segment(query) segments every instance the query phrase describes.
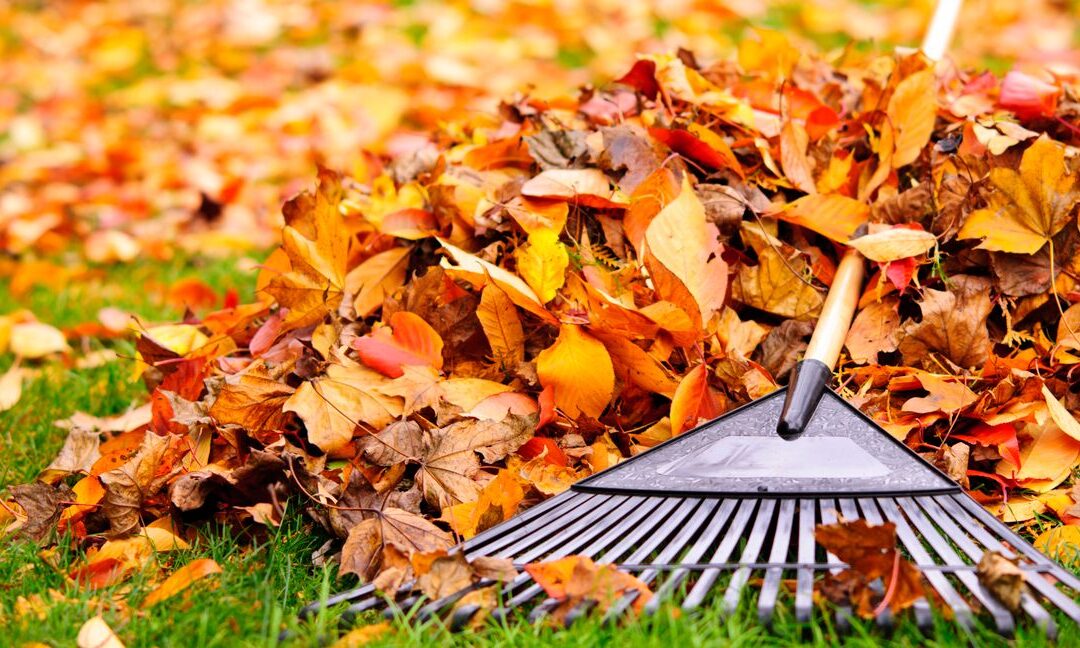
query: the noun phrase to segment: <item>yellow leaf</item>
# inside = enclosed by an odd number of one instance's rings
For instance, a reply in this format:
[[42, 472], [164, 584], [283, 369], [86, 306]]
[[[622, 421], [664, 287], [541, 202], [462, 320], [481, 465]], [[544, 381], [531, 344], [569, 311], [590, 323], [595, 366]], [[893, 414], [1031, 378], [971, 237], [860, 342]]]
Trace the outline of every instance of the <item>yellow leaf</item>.
[[603, 344], [575, 325], [564, 324], [555, 343], [540, 353], [536, 360], [538, 376], [544, 387], [552, 387], [556, 406], [569, 416], [576, 419], [581, 413], [594, 418], [599, 416], [609, 403], [614, 387], [614, 371], [611, 359]]
[[124, 645], [100, 615], [87, 620], [80, 628], [76, 640], [77, 648], [124, 648]]
[[539, 298], [530, 286], [518, 276], [498, 266], [483, 260], [457, 247], [442, 239], [436, 238], [458, 265], [453, 266], [443, 260], [442, 265], [451, 276], [465, 279], [476, 287], [481, 287], [490, 282], [496, 283], [507, 295], [513, 303], [533, 314], [550, 323], [557, 323], [555, 317], [545, 309]]
[[4, 373], [0, 378], [0, 412], [8, 410], [12, 407], [20, 400], [22, 393], [22, 387], [23, 371], [16, 363]]
[[1036, 549], [1053, 559], [1058, 560], [1064, 563], [1075, 558], [1080, 555], [1080, 525], [1067, 525], [1053, 528], [1046, 531], [1039, 535], [1033, 543]]
[[895, 143], [895, 151], [892, 161], [893, 168], [898, 168], [914, 162], [928, 142], [935, 124], [937, 107], [936, 84], [933, 71], [928, 69], [912, 74], [898, 84], [889, 102], [887, 112], [893, 127], [897, 132]]
[[569, 264], [569, 257], [565, 246], [560, 242], [558, 233], [550, 229], [540, 229], [529, 234], [527, 244], [515, 252], [518, 272], [535, 292], [542, 303], [546, 304], [554, 298], [558, 289], [562, 287], [565, 281], [565, 271]]
[[1075, 175], [1066, 175], [1065, 151], [1063, 146], [1043, 136], [1038, 139], [1024, 152], [1018, 172], [1012, 169], [999, 167], [991, 170], [990, 181], [995, 190], [989, 199], [990, 207], [972, 212], [958, 234], [958, 238], [985, 238], [979, 247], [983, 249], [1016, 253], [1033, 254], [1066, 226], [1073, 206], [1080, 197]]
[[869, 208], [866, 204], [845, 196], [834, 194], [827, 195], [815, 194], [802, 197], [790, 203], [774, 215], [781, 219], [807, 228], [840, 243], [846, 243], [860, 226], [866, 222], [869, 215]]
[[874, 261], [883, 263], [923, 255], [935, 246], [937, 239], [932, 233], [921, 230], [897, 227], [865, 235], [851, 240], [848, 244], [856, 249], [866, 257]]
[[782, 168], [787, 179], [798, 189], [808, 194], [816, 194], [816, 188], [809, 160], [807, 156], [808, 136], [805, 128], [793, 121], [789, 120], [783, 126], [780, 139], [781, 159]]
[[1080, 423], [1075, 418], [1044, 384], [1041, 390], [1047, 405], [1049, 413], [1055, 424], [1064, 432], [1080, 443]]
[[10, 346], [11, 352], [18, 356], [29, 359], [38, 359], [52, 354], [67, 351], [68, 347], [63, 333], [58, 329], [50, 325], [39, 322], [16, 323], [11, 329]]
[[356, 648], [377, 640], [384, 638], [385, 635], [393, 633], [395, 628], [389, 623], [385, 621], [373, 624], [361, 626], [353, 629], [336, 641], [331, 648]]
[[690, 184], [688, 178], [684, 178], [681, 190], [677, 198], [666, 205], [647, 226], [645, 238], [649, 254], [680, 281], [696, 302], [703, 321], [707, 321], [715, 311], [722, 307], [726, 293], [729, 268], [720, 256], [721, 249], [717, 239], [718, 233], [716, 227], [707, 221], [704, 208]]
[[824, 300], [821, 294], [809, 281], [810, 273], [808, 264], [801, 254], [765, 232], [756, 224], [744, 223], [741, 234], [758, 255], [758, 265], [740, 269], [733, 283], [733, 298], [752, 307], [786, 317], [807, 320], [816, 317]]
[[177, 594], [197, 580], [222, 572], [221, 568], [213, 559], [203, 558], [192, 561], [172, 574], [143, 600], [141, 607], [148, 608]]
[[506, 294], [497, 284], [491, 283], [484, 287], [476, 314], [480, 322], [496, 360], [504, 367], [512, 367], [524, 359], [524, 333], [520, 319], [513, 303]]

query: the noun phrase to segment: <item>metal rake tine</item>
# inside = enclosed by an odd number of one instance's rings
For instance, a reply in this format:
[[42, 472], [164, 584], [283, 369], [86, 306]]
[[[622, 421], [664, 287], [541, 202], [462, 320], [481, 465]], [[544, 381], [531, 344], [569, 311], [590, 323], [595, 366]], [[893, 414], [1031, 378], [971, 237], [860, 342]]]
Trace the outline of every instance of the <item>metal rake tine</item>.
[[[952, 542], [956, 544], [973, 562], [977, 562], [982, 556], [983, 552], [967, 534], [957, 526], [952, 517], [943, 510], [937, 503], [934, 498], [926, 497], [918, 497], [913, 500], [935, 524], [942, 528]], [[1057, 627], [1049, 613], [1025, 590], [1021, 597], [1021, 606], [1034, 621], [1039, 626], [1046, 632], [1049, 638], [1054, 639], [1057, 634]], [[1037, 582], [1053, 588], [1053, 585], [1037, 577], [1026, 582], [1038, 590]], [[972, 526], [978, 525], [972, 521]]]
[[[792, 528], [794, 523], [796, 505], [796, 501], [792, 499], [781, 500], [778, 514], [776, 527], [773, 534], [773, 542], [769, 556], [769, 563], [780, 563], [785, 562], [788, 552]], [[767, 569], [758, 602], [758, 618], [763, 624], [771, 625], [784, 569], [777, 567]]]
[[[752, 563], [757, 560], [767, 531], [771, 523], [776, 501], [770, 499], [762, 502], [758, 509], [757, 516], [746, 545], [740, 557], [740, 563]], [[740, 567], [732, 575], [723, 598], [723, 608], [725, 613], [729, 615], [734, 613], [737, 609], [743, 589], [751, 574], [751, 567]]]
[[[886, 517], [896, 525], [897, 534], [904, 546], [914, 559], [917, 566], [927, 565], [934, 566], [935, 564], [905, 519], [896, 504], [892, 500], [885, 498], [873, 500], [881, 509]], [[970, 631], [974, 626], [974, 621], [971, 609], [944, 575], [936, 570], [921, 570], [925, 578], [930, 582], [941, 596], [945, 603], [949, 605], [959, 623], [966, 629]]]
[[[822, 524], [833, 524], [838, 521], [837, 512], [837, 506], [834, 500], [827, 499], [823, 499], [819, 501], [819, 506]], [[853, 617], [853, 612], [850, 606], [844, 605], [837, 605], [835, 613], [835, 621], [838, 628], [845, 631], [850, 628]], [[832, 553], [826, 550], [826, 560], [831, 565], [838, 565], [829, 570], [833, 574], [839, 573], [843, 570], [839, 566], [840, 562], [839, 558]]]
[[[980, 521], [988, 528], [993, 530], [1003, 537], [1007, 537], [1014, 551], [1018, 551], [1037, 564], [1047, 565], [1053, 568], [1055, 577], [1072, 590], [1080, 592], [1080, 578], [1062, 568], [1055, 562], [1041, 553], [1025, 540], [1014, 533], [999, 520], [968, 497], [957, 496], [953, 499], [960, 503], [967, 512]], [[1076, 619], [1079, 623], [1080, 619]]]
[[303, 607], [298, 613], [298, 617], [302, 622], [322, 610], [329, 608], [333, 606], [367, 596], [375, 593], [375, 586], [370, 583], [329, 597], [324, 601], [317, 601]]
[[[815, 561], [815, 541], [814, 536], [816, 517], [814, 499], [800, 499], [799, 504], [799, 520], [797, 560], [801, 564], [809, 564]], [[795, 602], [795, 617], [798, 622], [804, 623], [812, 619], [814, 570], [809, 568], [799, 568], [797, 575], [797, 580]]]
[[[950, 499], [942, 498], [934, 498], [936, 504], [940, 504], [956, 522], [968, 530], [974, 538], [983, 544], [986, 548], [997, 551], [1007, 557], [1013, 558], [1018, 555], [1012, 550], [1004, 546], [1001, 541], [977, 521], [967, 515], [965, 511]], [[1080, 606], [1070, 597], [1058, 589], [1055, 585], [1044, 578], [1034, 577], [1026, 581], [1045, 598], [1076, 622], [1080, 622]]]
[[[711, 557], [709, 562], [714, 564], [725, 563], [733, 552], [757, 506], [757, 501], [750, 499], [744, 499], [739, 502], [739, 507], [731, 524], [727, 530], [724, 538]], [[693, 610], [700, 606], [721, 573], [719, 569], [703, 570], [694, 586], [683, 601], [682, 608], [687, 611]]]
[[[928, 600], [924, 597], [921, 597], [913, 603], [913, 609], [917, 626], [924, 631], [930, 631], [933, 627], [933, 614]], [[859, 505], [864, 517], [871, 524], [879, 525], [885, 522], [879, 510], [874, 504], [872, 499], [859, 499]]]
[[[351, 605], [345, 609], [342, 615], [342, 619], [349, 622], [363, 612], [377, 608], [383, 605], [388, 605], [387, 600], [388, 597], [380, 595], [372, 585], [372, 592], [369, 596]], [[405, 599], [412, 593], [414, 587], [415, 581], [410, 581], [397, 590], [393, 595], [392, 600]]]
[[[896, 502], [909, 519], [928, 542], [937, 554], [947, 565], [956, 566], [965, 564], [936, 529], [922, 513], [910, 498], [897, 498]], [[999, 631], [1004, 634], [1011, 636], [1015, 629], [1015, 622], [1011, 613], [995, 598], [985, 591], [974, 573], [963, 571], [956, 573], [956, 576], [991, 614]]]
[[510, 557], [544, 539], [563, 530], [567, 524], [571, 524], [588, 515], [597, 508], [611, 503], [611, 496], [595, 495], [583, 499], [574, 506], [552, 511], [547, 515], [536, 519], [524, 526], [494, 540], [479, 551], [471, 552], [475, 555], [484, 555]]
[[[673, 531], [675, 534], [670, 542], [660, 553], [654, 562], [664, 562], [670, 559], [671, 554], [677, 554], [691, 538], [697, 527], [692, 525], [684, 526], [679, 530], [678, 526], [697, 508], [699, 501], [689, 500], [683, 500], [669, 522], [663, 529], [663, 533], [655, 534], [633, 552], [626, 562], [636, 564], [646, 559]], [[626, 594], [610, 606], [603, 618], [602, 623], [607, 624], [619, 618], [636, 599], [639, 593], [635, 591]], [[652, 575], [642, 571], [638, 576], [639, 580], [648, 584], [652, 579]], [[708, 502], [711, 500], [700, 500], [700, 502]]]
[[[706, 527], [690, 549], [681, 557], [680, 562], [684, 564], [697, 562], [713, 544], [730, 517], [736, 505], [736, 501], [730, 499], [723, 501]], [[670, 596], [689, 574], [689, 570], [680, 569], [672, 572], [663, 585], [656, 592], [644, 608], [645, 614], [652, 614], [656, 612], [661, 604]]]
[[582, 498], [583, 494], [573, 492], [568, 490], [523, 511], [503, 522], [481, 532], [459, 545], [461, 550], [477, 555], [488, 555], [483, 549], [485, 545], [512, 532], [519, 530], [527, 524], [535, 522], [538, 518], [555, 510], [560, 509], [574, 499]]

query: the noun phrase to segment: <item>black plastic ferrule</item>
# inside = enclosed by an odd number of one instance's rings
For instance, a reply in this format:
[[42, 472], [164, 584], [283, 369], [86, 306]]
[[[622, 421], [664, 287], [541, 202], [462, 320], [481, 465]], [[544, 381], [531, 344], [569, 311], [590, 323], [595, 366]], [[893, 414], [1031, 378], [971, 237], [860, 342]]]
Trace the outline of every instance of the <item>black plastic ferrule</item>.
[[783, 406], [777, 426], [777, 434], [785, 440], [793, 440], [800, 437], [809, 423], [821, 399], [832, 373], [831, 369], [820, 360], [808, 359], [798, 363], [792, 372]]

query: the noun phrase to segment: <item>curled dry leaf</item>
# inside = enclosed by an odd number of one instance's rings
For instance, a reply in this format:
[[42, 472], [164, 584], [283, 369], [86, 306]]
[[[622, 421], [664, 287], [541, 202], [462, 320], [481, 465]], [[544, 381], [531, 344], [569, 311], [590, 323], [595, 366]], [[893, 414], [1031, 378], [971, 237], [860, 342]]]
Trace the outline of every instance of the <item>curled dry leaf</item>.
[[976, 573], [979, 581], [993, 597], [1011, 611], [1016, 612], [1020, 610], [1021, 598], [1025, 590], [1024, 576], [1015, 559], [1011, 560], [995, 550], [988, 550], [983, 554], [976, 568]]
[[953, 288], [947, 291], [926, 289], [919, 304], [922, 316], [919, 322], [909, 322], [903, 326], [899, 348], [905, 363], [914, 366], [923, 366], [933, 372], [938, 366], [935, 361], [935, 356], [943, 357], [958, 367], [968, 368], [981, 366], [990, 356], [990, 341], [986, 321], [992, 307], [988, 292], [989, 285], [985, 280], [966, 276], [951, 278]]

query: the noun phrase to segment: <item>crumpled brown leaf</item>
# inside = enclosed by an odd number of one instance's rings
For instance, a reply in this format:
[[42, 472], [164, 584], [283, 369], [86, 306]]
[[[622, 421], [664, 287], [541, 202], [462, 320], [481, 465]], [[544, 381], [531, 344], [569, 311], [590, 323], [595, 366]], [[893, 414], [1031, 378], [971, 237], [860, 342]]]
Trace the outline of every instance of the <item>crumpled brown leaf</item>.
[[385, 546], [391, 545], [407, 556], [415, 552], [430, 552], [448, 548], [453, 544], [450, 536], [421, 516], [393, 507], [389, 507], [373, 514], [352, 528], [342, 549], [340, 574], [355, 574], [366, 580], [373, 578], [379, 569]]
[[965, 369], [981, 366], [988, 359], [990, 352], [990, 340], [986, 321], [993, 307], [989, 297], [989, 282], [981, 278], [960, 275], [950, 278], [951, 290], [925, 289], [923, 299], [919, 302], [922, 313], [921, 322], [907, 322], [903, 327], [899, 348], [906, 364], [934, 370], [938, 368], [934, 356], [944, 357], [958, 367]]
[[18, 534], [39, 542], [53, 532], [67, 502], [73, 500], [74, 496], [70, 488], [63, 484], [55, 486], [40, 481], [8, 488], [9, 495], [22, 509], [27, 519], [18, 528]]
[[1021, 598], [1025, 590], [1025, 578], [1015, 559], [1010, 560], [997, 551], [989, 550], [984, 553], [977, 566], [976, 573], [979, 581], [992, 596], [1012, 612], [1017, 612], [1020, 608]]

